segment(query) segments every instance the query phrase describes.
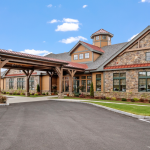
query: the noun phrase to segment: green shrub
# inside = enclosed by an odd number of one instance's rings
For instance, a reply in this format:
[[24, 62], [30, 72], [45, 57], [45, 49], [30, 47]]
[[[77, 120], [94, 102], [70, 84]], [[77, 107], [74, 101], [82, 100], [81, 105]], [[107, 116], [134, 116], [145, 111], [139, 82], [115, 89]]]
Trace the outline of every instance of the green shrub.
[[110, 97], [106, 97], [106, 100], [110, 100], [111, 98]]
[[94, 97], [94, 92], [93, 85], [93, 81], [91, 84], [90, 92], [90, 96], [93, 97]]
[[34, 96], [38, 96], [38, 93], [35, 93]]
[[134, 101], [137, 102], [140, 100], [137, 98], [133, 98]]
[[122, 98], [122, 101], [127, 101], [127, 99], [126, 98]]
[[74, 95], [75, 97], [79, 97], [79, 93], [75, 93]]
[[38, 83], [37, 86], [37, 92], [40, 92], [40, 87]]
[[6, 94], [5, 90], [4, 92], [3, 90], [3, 94]]
[[16, 95], [16, 92], [14, 92], [13, 95]]
[[48, 95], [48, 92], [45, 94]]
[[9, 92], [6, 92], [6, 94], [9, 94]]
[[116, 100], [116, 98], [114, 97], [110, 98], [113, 100]]
[[45, 95], [45, 93], [42, 93], [42, 95]]

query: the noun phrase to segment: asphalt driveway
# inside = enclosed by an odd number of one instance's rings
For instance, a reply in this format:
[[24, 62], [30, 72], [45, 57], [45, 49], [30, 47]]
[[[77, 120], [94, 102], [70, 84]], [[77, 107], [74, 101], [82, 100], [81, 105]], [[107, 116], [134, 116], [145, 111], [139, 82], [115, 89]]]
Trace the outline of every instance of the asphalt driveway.
[[140, 121], [136, 119], [119, 114], [100, 108], [91, 105], [85, 104], [68, 102], [50, 101], [44, 101], [40, 102], [33, 102], [27, 103], [11, 104], [10, 106], [0, 107], [0, 150], [133, 150], [150, 150], [150, 124], [145, 122]]

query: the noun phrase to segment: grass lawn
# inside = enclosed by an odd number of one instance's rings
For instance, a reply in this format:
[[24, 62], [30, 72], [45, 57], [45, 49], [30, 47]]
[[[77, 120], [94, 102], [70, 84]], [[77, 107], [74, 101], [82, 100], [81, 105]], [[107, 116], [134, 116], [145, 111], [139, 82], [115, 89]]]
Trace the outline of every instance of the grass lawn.
[[121, 104], [109, 103], [93, 102], [90, 101], [89, 103], [92, 103], [108, 107], [123, 111], [138, 115], [149, 116], [150, 116], [150, 106], [140, 106], [136, 105], [138, 106], [132, 105], [125, 105]]

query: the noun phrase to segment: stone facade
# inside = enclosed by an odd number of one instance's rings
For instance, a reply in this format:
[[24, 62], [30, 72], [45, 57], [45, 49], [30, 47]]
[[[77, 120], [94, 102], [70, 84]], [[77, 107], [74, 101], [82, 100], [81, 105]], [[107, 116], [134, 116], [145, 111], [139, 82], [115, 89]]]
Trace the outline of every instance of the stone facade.
[[150, 47], [150, 32], [148, 35], [143, 38], [140, 42], [140, 48], [146, 47]]
[[[116, 73], [126, 73], [126, 92], [119, 92], [121, 97], [126, 97], [127, 95], [127, 93], [131, 93], [131, 91], [133, 95], [132, 96], [132, 97], [136, 97], [140, 98], [143, 93], [143, 92], [138, 92], [138, 76], [139, 72], [146, 71], [150, 71], [150, 69], [139, 69], [135, 70], [130, 70], [114, 71], [109, 71], [105, 72], [105, 82], [104, 80], [105, 88], [105, 96], [112, 97], [114, 93], [113, 90], [113, 74]], [[148, 92], [144, 92], [145, 93], [149, 94], [148, 93]], [[97, 95], [96, 92], [95, 95]]]
[[150, 52], [150, 50], [140, 50], [142, 51], [138, 51], [130, 52], [126, 53], [121, 56], [116, 57], [114, 60], [109, 63], [106, 67], [111, 66], [127, 65], [134, 64], [150, 63], [150, 61], [147, 61], [146, 58], [146, 52]]
[[[20, 74], [25, 74], [20, 70], [13, 70], [13, 69], [9, 71], [7, 75], [13, 75], [14, 73], [14, 76], [6, 76], [6, 89], [4, 90], [9, 91], [17, 91], [17, 79], [20, 78], [24, 78], [25, 84], [24, 82], [25, 86], [25, 89], [23, 89], [24, 93], [26, 89], [26, 76], [22, 75], [19, 75]], [[31, 94], [33, 91], [35, 93], [37, 88], [37, 84], [39, 84], [39, 76], [33, 75], [30, 77], [34, 77], [34, 90], [30, 90]], [[12, 78], [14, 79], [14, 88], [13, 89], [9, 89], [9, 79]], [[18, 76], [17, 75], [18, 73]]]

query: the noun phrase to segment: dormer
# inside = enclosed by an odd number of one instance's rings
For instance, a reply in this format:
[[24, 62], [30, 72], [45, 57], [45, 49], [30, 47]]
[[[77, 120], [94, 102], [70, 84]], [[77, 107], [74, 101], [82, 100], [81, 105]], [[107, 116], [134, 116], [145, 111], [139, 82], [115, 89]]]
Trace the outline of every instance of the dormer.
[[96, 61], [104, 52], [101, 48], [98, 47], [87, 43], [82, 41], [79, 41], [70, 51], [69, 53], [71, 57], [71, 61], [73, 62], [82, 63], [87, 63]]
[[91, 35], [91, 39], [93, 39], [93, 45], [100, 47], [102, 47], [106, 46], [111, 45], [111, 39], [113, 36], [114, 35], [109, 32], [103, 29], [101, 29]]

